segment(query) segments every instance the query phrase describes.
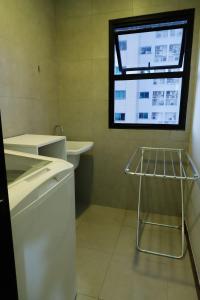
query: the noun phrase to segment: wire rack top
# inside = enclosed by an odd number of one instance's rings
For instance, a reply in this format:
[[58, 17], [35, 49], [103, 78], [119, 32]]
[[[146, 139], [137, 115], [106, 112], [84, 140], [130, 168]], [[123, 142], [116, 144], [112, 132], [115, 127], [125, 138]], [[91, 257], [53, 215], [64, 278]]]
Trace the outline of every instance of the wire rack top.
[[188, 153], [187, 154], [183, 149], [165, 148], [147, 147], [139, 147], [131, 156], [125, 168], [125, 173], [131, 175], [144, 176], [155, 177], [176, 179], [185, 180], [196, 180], [200, 178], [199, 172], [196, 168], [194, 163]]

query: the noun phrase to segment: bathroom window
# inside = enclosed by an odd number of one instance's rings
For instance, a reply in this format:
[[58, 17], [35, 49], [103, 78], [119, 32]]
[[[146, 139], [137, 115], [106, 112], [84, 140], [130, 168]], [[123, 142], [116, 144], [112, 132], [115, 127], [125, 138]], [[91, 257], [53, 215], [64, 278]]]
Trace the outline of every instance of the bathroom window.
[[[192, 40], [194, 16], [194, 9], [186, 10], [113, 20], [109, 20], [109, 54], [110, 58], [109, 73], [109, 128], [139, 128], [162, 129], [185, 129], [187, 103], [189, 83]], [[168, 110], [173, 107], [173, 111]]]

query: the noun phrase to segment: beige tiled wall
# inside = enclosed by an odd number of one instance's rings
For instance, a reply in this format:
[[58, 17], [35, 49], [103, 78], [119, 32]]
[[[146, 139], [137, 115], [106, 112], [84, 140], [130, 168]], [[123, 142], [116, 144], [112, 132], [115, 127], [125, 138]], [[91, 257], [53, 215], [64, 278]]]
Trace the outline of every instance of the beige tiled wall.
[[[24, 133], [48, 133], [52, 132], [54, 126], [58, 121], [57, 91], [56, 76], [55, 48], [55, 10], [53, 1], [49, 0], [20, 0], [16, 1], [10, 0], [2, 0], [0, 4], [0, 107], [2, 114], [4, 137], [12, 136]], [[40, 72], [38, 72], [38, 66], [40, 66]]]
[[[61, 0], [57, 2], [56, 10], [57, 32], [57, 56], [59, 68], [59, 97], [60, 119], [64, 127], [67, 138], [76, 140], [91, 140], [95, 142], [93, 152], [86, 158], [93, 160], [93, 177], [93, 181], [88, 187], [92, 189], [91, 200], [95, 203], [124, 208], [124, 207], [135, 208], [137, 200], [137, 180], [126, 177], [123, 173], [124, 166], [129, 156], [136, 146], [144, 145], [149, 146], [169, 146], [187, 148], [190, 125], [196, 69], [196, 56], [197, 46], [196, 41], [197, 33], [196, 29], [199, 23], [199, 10], [200, 4], [198, 0], [186, 1], [171, 0], [167, 1], [163, 0], [126, 0], [122, 1], [114, 0], [89, 0], [85, 1]], [[196, 15], [192, 61], [192, 67], [188, 108], [187, 126], [185, 131], [120, 130], [108, 128], [108, 20], [111, 19], [138, 15], [194, 7], [196, 8]], [[147, 193], [151, 202], [153, 193], [155, 193], [153, 208], [169, 213], [175, 212], [173, 203], [177, 200], [172, 195], [170, 186], [168, 193], [153, 189]], [[88, 172], [86, 163], [83, 171]], [[164, 197], [165, 193], [169, 196]], [[160, 197], [162, 200], [160, 205]]]
[[[190, 80], [190, 90], [186, 131], [119, 130], [108, 128], [108, 20], [111, 19], [165, 11], [195, 7], [197, 16], [199, 12], [199, 0], [185, 1], [133, 0], [120, 1], [116, 0], [109, 1], [103, 0], [71, 1], [59, 0], [56, 5], [57, 35], [57, 56], [59, 68], [59, 96], [60, 120], [64, 127], [67, 138], [75, 140], [91, 140], [96, 143], [91, 154], [87, 155], [87, 159], [92, 161], [88, 170], [86, 164], [80, 164], [79, 172], [83, 168], [82, 174], [90, 171], [94, 177], [88, 188], [92, 188], [91, 198], [94, 203], [122, 208], [127, 207], [135, 208], [137, 201], [137, 191], [138, 183], [136, 179], [127, 177], [123, 173], [124, 166], [131, 152], [138, 146], [169, 146], [187, 148], [193, 102], [194, 80]], [[176, 201], [176, 194], [171, 193], [172, 198], [169, 202], [169, 193], [153, 188], [146, 194], [152, 202], [154, 196], [154, 210], [166, 212], [170, 214], [175, 212], [173, 202]], [[196, 38], [200, 18], [196, 17], [194, 37], [192, 68], [191, 77], [194, 78], [196, 73], [196, 53], [197, 49]], [[170, 184], [168, 190], [172, 190]], [[79, 189], [81, 194], [81, 186]]]
[[[196, 264], [198, 271], [199, 279], [200, 281], [200, 250], [199, 252], [200, 244], [199, 240], [200, 224], [200, 180], [199, 180], [192, 184], [191, 183], [187, 185], [187, 191], [188, 191], [187, 195], [186, 208], [187, 224], [188, 228], [193, 252]], [[200, 120], [199, 116], [200, 108], [200, 31], [199, 33], [199, 56], [198, 61], [199, 67], [198, 65], [197, 83], [195, 95], [194, 116], [192, 124], [192, 128], [190, 138], [190, 153], [200, 174]]]

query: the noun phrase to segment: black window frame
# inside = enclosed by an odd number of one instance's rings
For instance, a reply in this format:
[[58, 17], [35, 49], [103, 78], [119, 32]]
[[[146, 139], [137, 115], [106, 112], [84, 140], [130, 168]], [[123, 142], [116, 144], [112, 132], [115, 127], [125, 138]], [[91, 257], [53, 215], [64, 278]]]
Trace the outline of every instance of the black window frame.
[[[183, 130], [185, 130], [187, 106], [188, 98], [189, 86], [190, 70], [192, 47], [194, 20], [195, 9], [186, 9], [182, 10], [132, 17], [109, 20], [109, 128], [118, 128], [127, 129], [131, 128], [146, 129]], [[182, 82], [179, 115], [179, 120], [178, 124], [152, 124], [130, 123], [115, 123], [114, 114], [114, 91], [115, 81], [128, 80], [159, 79], [162, 78], [181, 78]], [[162, 30], [168, 29], [184, 28], [182, 39], [182, 45], [181, 47], [179, 61], [177, 65], [161, 66], [148, 66], [148, 70], [159, 70], [155, 73], [142, 73], [126, 74], [127, 71], [138, 71], [147, 70], [147, 68], [140, 67], [136, 68], [123, 68], [121, 62], [118, 36], [123, 33], [124, 36], [125, 32], [116, 31], [116, 29], [131, 26], [136, 26], [152, 24], [165, 23], [179, 21], [183, 21], [187, 19], [187, 24], [184, 24], [176, 26], [163, 26]], [[115, 60], [114, 62], [115, 52], [115, 46], [118, 59], [118, 64], [121, 74], [114, 74]], [[158, 69], [176, 69], [182, 67], [183, 59], [184, 59], [183, 71], [163, 72]], [[138, 29], [140, 32], [161, 30], [156, 28], [149, 29], [145, 30]], [[129, 29], [127, 32], [131, 32]]]

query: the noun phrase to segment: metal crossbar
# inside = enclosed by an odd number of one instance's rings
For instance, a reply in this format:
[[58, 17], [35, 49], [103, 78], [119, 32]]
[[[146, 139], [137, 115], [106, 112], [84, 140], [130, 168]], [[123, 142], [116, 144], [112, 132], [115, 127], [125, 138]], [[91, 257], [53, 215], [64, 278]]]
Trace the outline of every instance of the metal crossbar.
[[[146, 147], [140, 147], [132, 154], [125, 169], [125, 174], [135, 175], [139, 176], [138, 204], [137, 215], [137, 227], [136, 246], [139, 251], [147, 253], [166, 257], [179, 259], [183, 257], [185, 249], [184, 217], [184, 205], [183, 182], [185, 180], [196, 180], [200, 178], [200, 176], [189, 154], [185, 153], [183, 149], [164, 148]], [[141, 203], [141, 199], [142, 179], [144, 176], [149, 177], [169, 178], [172, 179], [180, 180], [181, 200], [181, 225], [173, 225], [157, 223], [146, 220], [142, 220], [140, 217]], [[181, 253], [178, 255], [163, 253], [141, 248], [140, 243], [140, 227], [141, 223], [148, 225], [158, 226], [181, 230]]]

